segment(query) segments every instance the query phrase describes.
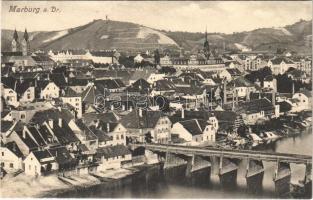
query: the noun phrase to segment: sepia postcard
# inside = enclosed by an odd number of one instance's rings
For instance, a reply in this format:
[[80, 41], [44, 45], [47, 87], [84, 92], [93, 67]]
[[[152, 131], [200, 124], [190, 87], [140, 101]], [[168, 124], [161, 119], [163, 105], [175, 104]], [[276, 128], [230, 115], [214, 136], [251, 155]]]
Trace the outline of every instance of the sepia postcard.
[[3, 0], [1, 4], [1, 113], [0, 156], [0, 198], [111, 198], [192, 199], [278, 199], [284, 198], [312, 199], [312, 1], [91, 1], [16, 1]]

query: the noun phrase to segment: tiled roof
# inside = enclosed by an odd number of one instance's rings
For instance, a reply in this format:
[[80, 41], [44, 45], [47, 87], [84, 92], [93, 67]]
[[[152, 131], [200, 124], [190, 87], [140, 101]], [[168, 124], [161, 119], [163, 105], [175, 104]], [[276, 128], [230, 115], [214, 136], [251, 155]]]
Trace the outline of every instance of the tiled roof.
[[105, 79], [101, 80], [96, 80], [95, 83], [96, 87], [103, 88], [112, 89], [116, 89], [120, 88], [125, 87], [125, 86], [121, 80], [119, 79]]
[[237, 113], [257, 113], [263, 111], [267, 111], [274, 110], [274, 106], [273, 105], [268, 99], [264, 98], [260, 99], [258, 99], [246, 102], [240, 103], [235, 109]]
[[80, 142], [79, 141], [79, 139], [77, 137], [68, 125], [68, 124], [63, 121], [62, 122], [62, 127], [60, 127], [57, 121], [55, 121], [53, 126], [52, 130], [54, 134], [57, 138], [60, 143], [60, 144], [65, 145], [72, 143]]
[[137, 109], [135, 109], [121, 119], [121, 122], [124, 127], [129, 128], [137, 129], [148, 128], [154, 128], [161, 117], [164, 116], [161, 111], [152, 111], [142, 110], [142, 117], [139, 116], [139, 112], [141, 112]]
[[100, 57], [113, 57], [115, 53], [114, 51], [92, 51], [89, 53], [93, 56]]
[[241, 72], [236, 68], [228, 68], [226, 69], [231, 75], [232, 76], [240, 76], [241, 74]]
[[274, 78], [273, 75], [269, 75], [265, 77], [264, 80], [265, 81], [273, 81]]
[[48, 150], [40, 150], [38, 151], [34, 151], [32, 152], [37, 159], [41, 164], [49, 163], [50, 162], [54, 162], [55, 160], [54, 158]]
[[99, 120], [105, 123], [110, 122], [117, 122], [119, 120], [117, 116], [112, 112], [108, 112], [104, 113], [87, 113], [83, 114], [83, 118], [86, 124], [89, 124], [96, 120]]
[[253, 84], [248, 80], [243, 77], [239, 77], [233, 80], [228, 83], [227, 82], [227, 86], [234, 87], [232, 86], [239, 87], [252, 87], [256, 85]]
[[26, 145], [29, 149], [35, 149], [39, 147], [29, 135], [26, 131], [25, 135], [23, 135], [23, 130], [18, 130], [16, 131], [15, 131], [19, 137]]
[[183, 111], [178, 111], [173, 115], [170, 118], [171, 122], [174, 123], [181, 121], [189, 120], [194, 119], [204, 120], [206, 121], [211, 117], [215, 115], [211, 112], [203, 111], [194, 111], [184, 110], [184, 118], [182, 118], [182, 114], [180, 113]]
[[38, 55], [36, 56], [32, 56], [33, 59], [37, 62], [55, 62], [48, 56], [42, 55]]
[[1, 132], [3, 133], [7, 131], [12, 127], [13, 127], [14, 123], [15, 122], [10, 121], [7, 121], [1, 120]]
[[23, 155], [21, 151], [18, 147], [16, 143], [13, 141], [11, 142], [9, 142], [5, 144], [6, 149], [7, 148], [12, 152], [18, 157], [20, 158], [24, 156]]
[[91, 126], [90, 128], [97, 137], [99, 142], [103, 142], [110, 141], [114, 138], [112, 138], [109, 136], [103, 131], [99, 129], [94, 127], [95, 126]]
[[151, 86], [146, 80], [142, 79], [138, 79], [138, 80], [131, 85], [131, 86], [126, 89], [129, 92], [140, 92], [144, 93], [149, 91], [147, 90], [149, 90]]
[[202, 134], [205, 128], [208, 124], [205, 120], [196, 119], [192, 119], [190, 120], [181, 121], [179, 122], [192, 136], [193, 134], [193, 136]]
[[97, 138], [95, 134], [90, 130], [90, 128], [85, 125], [82, 120], [78, 119], [80, 120], [76, 120], [75, 122], [78, 127], [79, 127], [82, 132], [82, 133], [85, 137], [86, 140], [96, 140]]
[[64, 120], [67, 124], [68, 123], [75, 117], [71, 114], [71, 112], [66, 109], [60, 109], [62, 110], [56, 109], [51, 109], [47, 110], [41, 111], [36, 112], [31, 120], [32, 122], [40, 124], [44, 122], [50, 120], [48, 119], [52, 119], [56, 121], [60, 118]]
[[61, 93], [61, 97], [81, 97], [81, 94], [80, 94], [76, 92], [72, 89], [70, 87], [66, 87], [66, 89], [65, 87]]
[[116, 146], [112, 146], [99, 148], [97, 150], [96, 156], [98, 157], [111, 158], [119, 156], [123, 156], [131, 154], [131, 153], [126, 146], [122, 145], [114, 145]]
[[63, 146], [59, 146], [61, 147], [57, 147], [51, 148], [48, 150], [51, 155], [55, 157], [56, 162], [60, 165], [71, 164], [76, 163], [75, 159], [71, 156], [67, 149]]

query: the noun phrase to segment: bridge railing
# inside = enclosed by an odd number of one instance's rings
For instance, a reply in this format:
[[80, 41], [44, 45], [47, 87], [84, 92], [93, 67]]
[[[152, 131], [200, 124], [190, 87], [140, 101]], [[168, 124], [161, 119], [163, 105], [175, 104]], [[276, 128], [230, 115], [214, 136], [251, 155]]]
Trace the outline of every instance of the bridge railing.
[[157, 151], [168, 152], [180, 154], [191, 155], [195, 154], [203, 156], [222, 156], [232, 158], [236, 158], [241, 159], [248, 158], [257, 160], [270, 161], [278, 161], [283, 162], [304, 164], [308, 163], [312, 163], [312, 156], [307, 155], [293, 154], [274, 152], [257, 151], [247, 150], [222, 149], [220, 148], [209, 147], [203, 148], [205, 147], [187, 146], [175, 145], [155, 144], [151, 144], [142, 143], [138, 144], [132, 144], [137, 147], [141, 146], [147, 149]]

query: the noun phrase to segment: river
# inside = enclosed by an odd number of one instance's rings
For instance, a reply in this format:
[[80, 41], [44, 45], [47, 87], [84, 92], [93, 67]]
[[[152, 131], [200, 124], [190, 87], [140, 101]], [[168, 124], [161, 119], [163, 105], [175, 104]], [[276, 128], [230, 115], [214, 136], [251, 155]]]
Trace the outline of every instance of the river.
[[[273, 175], [276, 164], [269, 162], [264, 162], [265, 171], [263, 177], [258, 179], [262, 183], [252, 182], [248, 184], [251, 186], [258, 186], [253, 189], [249, 189], [245, 178], [246, 162], [240, 162], [236, 182], [230, 184], [221, 184], [219, 177], [215, 172], [208, 170], [202, 171], [188, 178], [185, 177], [185, 171], [184, 167], [176, 168], [171, 171], [163, 172], [160, 166], [149, 168], [139, 173], [121, 180], [94, 186], [90, 188], [77, 191], [72, 191], [59, 194], [56, 197], [67, 197], [78, 198], [82, 197], [95, 198], [279, 198], [275, 192], [275, 188], [273, 180]], [[311, 149], [312, 147], [312, 136], [311, 129], [304, 132], [300, 135], [294, 137], [284, 138], [266, 145], [259, 146], [255, 148], [257, 150], [312, 155]], [[291, 182], [295, 183], [304, 178], [304, 165], [291, 164], [291, 172], [292, 170]]]

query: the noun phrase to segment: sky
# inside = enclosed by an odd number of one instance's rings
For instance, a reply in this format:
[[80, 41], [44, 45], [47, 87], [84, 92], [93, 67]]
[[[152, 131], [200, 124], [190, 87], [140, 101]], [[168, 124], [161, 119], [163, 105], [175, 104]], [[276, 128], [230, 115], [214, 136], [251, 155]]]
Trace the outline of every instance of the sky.
[[[76, 27], [90, 22], [96, 19], [105, 19], [107, 15], [110, 20], [133, 22], [153, 28], [174, 31], [205, 32], [205, 26], [209, 32], [214, 32], [229, 33], [253, 30], [257, 28], [272, 27], [280, 27], [295, 23], [301, 19], [308, 20], [312, 19], [312, 1], [241, 1], [237, 2], [233, 1], [142, 1], [114, 1], [116, 2], [106, 1], [34, 1], [2, 1], [1, 22], [1, 27], [5, 29], [12, 29], [33, 31], [44, 31], [61, 30]], [[17, 8], [40, 8], [40, 12], [36, 14], [32, 12], [9, 12], [11, 6], [17, 6]], [[49, 10], [53, 6], [60, 10], [54, 13]], [[44, 8], [49, 8], [48, 12], [42, 12]]]

